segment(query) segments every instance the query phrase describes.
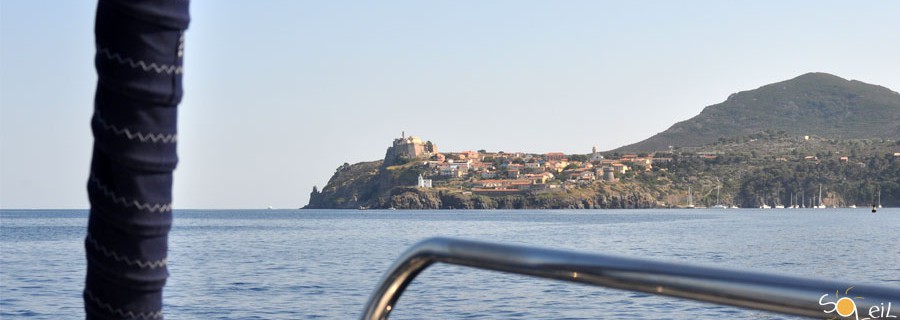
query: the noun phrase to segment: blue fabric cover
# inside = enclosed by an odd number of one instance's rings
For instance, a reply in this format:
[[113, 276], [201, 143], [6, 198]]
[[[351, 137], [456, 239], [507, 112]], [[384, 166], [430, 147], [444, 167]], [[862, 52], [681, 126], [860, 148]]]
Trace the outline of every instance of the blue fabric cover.
[[184, 31], [189, 25], [188, 0], [99, 0], [95, 25], [96, 47], [95, 65], [98, 75], [93, 117], [91, 123], [95, 140], [87, 188], [91, 206], [86, 241], [87, 273], [84, 294], [84, 305], [87, 319], [162, 319], [162, 292], [167, 276], [167, 239], [172, 221], [172, 173], [178, 161], [176, 152], [177, 134], [177, 106], [182, 97]]

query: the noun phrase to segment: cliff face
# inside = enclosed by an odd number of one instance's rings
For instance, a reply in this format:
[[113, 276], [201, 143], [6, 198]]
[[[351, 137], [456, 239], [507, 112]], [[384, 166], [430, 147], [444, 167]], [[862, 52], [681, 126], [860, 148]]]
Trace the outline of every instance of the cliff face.
[[324, 188], [320, 191], [314, 189], [310, 196], [310, 203], [304, 208], [353, 209], [362, 207], [367, 208], [391, 208], [382, 205], [395, 189], [401, 189], [405, 186], [412, 186], [416, 184], [418, 176], [421, 172], [411, 163], [392, 166], [385, 166], [382, 160], [368, 162], [364, 162], [351, 165], [345, 164], [338, 168]]
[[310, 203], [304, 208], [356, 208], [367, 203], [368, 199], [372, 197], [372, 194], [377, 192], [379, 184], [380, 170], [383, 161], [378, 161], [357, 163], [353, 165], [345, 164], [337, 168], [334, 174], [328, 182], [326, 186], [320, 191], [314, 189], [310, 196]]
[[[382, 161], [342, 165], [321, 191], [314, 189], [306, 208], [341, 209], [371, 208], [378, 209], [583, 209], [683, 207], [688, 205], [689, 192], [694, 205], [707, 207], [720, 204], [757, 207], [763, 204], [780, 205], [823, 203], [829, 206], [867, 206], [881, 199], [885, 206], [900, 206], [900, 154], [900, 141], [886, 140], [838, 140], [789, 136], [783, 133], [761, 133], [702, 147], [698, 154], [718, 154], [712, 157], [700, 156], [691, 152], [667, 154], [672, 160], [653, 165], [652, 170], [633, 170], [626, 174], [616, 176], [617, 181], [548, 181], [545, 185], [526, 191], [501, 192], [479, 189], [477, 177], [451, 177], [436, 175], [430, 166], [419, 160], [386, 167]], [[424, 173], [434, 181], [435, 188], [416, 188], [419, 175]], [[817, 199], [821, 187], [823, 199]]]
[[303, 208], [314, 209], [353, 209], [360, 208], [387, 209], [391, 208], [400, 209], [594, 209], [617, 208], [651, 208], [668, 206], [656, 200], [662, 198], [661, 193], [636, 183], [621, 183], [605, 185], [598, 185], [582, 188], [564, 189], [499, 196], [478, 195], [462, 191], [438, 188], [422, 188], [414, 187], [421, 170], [417, 164], [409, 163], [398, 166], [383, 166], [381, 160], [341, 166], [321, 191], [314, 190], [310, 197], [310, 203]]
[[589, 190], [562, 190], [539, 193], [529, 193], [517, 195], [493, 196], [476, 195], [452, 191], [406, 187], [395, 189], [389, 196], [381, 198], [374, 204], [373, 208], [428, 209], [595, 209], [638, 208], [653, 208], [661, 205], [655, 200], [657, 196], [644, 190], [628, 192], [621, 192], [597, 189]]

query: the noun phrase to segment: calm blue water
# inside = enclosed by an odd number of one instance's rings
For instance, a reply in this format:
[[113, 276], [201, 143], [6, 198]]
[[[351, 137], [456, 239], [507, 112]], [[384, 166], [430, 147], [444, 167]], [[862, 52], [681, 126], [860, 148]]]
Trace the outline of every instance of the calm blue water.
[[[357, 319], [372, 289], [397, 256], [419, 240], [437, 235], [724, 267], [847, 280], [900, 287], [900, 209], [883, 209], [873, 215], [867, 209], [777, 210], [739, 210], [461, 211], [279, 211], [176, 211], [176, 224], [170, 236], [170, 277], [165, 294], [168, 319]], [[435, 264], [424, 272], [408, 289], [392, 314], [392, 319], [530, 318], [559, 319], [631, 318], [715, 319], [724, 317], [749, 319], [780, 318], [784, 316], [575, 284]], [[0, 319], [83, 319], [81, 295], [85, 265], [83, 246], [86, 211], [26, 211], [2, 210], [0, 220]]]

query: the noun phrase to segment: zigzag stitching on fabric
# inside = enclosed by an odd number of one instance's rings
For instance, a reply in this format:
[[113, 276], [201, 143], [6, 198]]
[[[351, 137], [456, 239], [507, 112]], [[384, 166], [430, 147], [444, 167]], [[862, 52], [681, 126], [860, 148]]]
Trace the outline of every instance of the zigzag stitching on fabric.
[[155, 261], [144, 261], [136, 259], [133, 260], [124, 255], [120, 255], [116, 252], [107, 248], [101, 244], [88, 233], [87, 238], [88, 242], [92, 244], [92, 246], [106, 256], [119, 262], [123, 262], [130, 266], [136, 265], [142, 268], [147, 268], [154, 269], [164, 267], [167, 265], [167, 258]]
[[122, 309], [114, 308], [110, 303], [106, 303], [94, 296], [90, 290], [85, 290], [86, 296], [93, 302], [102, 308], [107, 310], [111, 313], [123, 318], [127, 318], [154, 319], [160, 319], [164, 316], [162, 310], [146, 313], [136, 313], [132, 311], [128, 310], [127, 312]]
[[144, 210], [152, 212], [170, 212], [172, 208], [172, 203], [162, 204], [148, 204], [142, 203], [136, 200], [132, 200], [130, 201], [124, 197], [119, 197], [111, 190], [100, 182], [98, 178], [91, 172], [91, 180], [102, 193], [113, 201], [127, 207], [133, 206], [141, 210]]
[[155, 143], [157, 142], [168, 143], [173, 143], [177, 142], [177, 134], [168, 134], [168, 135], [160, 133], [157, 134], [137, 132], [132, 132], [127, 128], [118, 128], [117, 126], [107, 123], [98, 113], [96, 116], [97, 120], [105, 130], [111, 131], [117, 135], [125, 135], [130, 140], [138, 139], [142, 142], [146, 142], [149, 140]]
[[145, 61], [141, 60], [136, 61], [129, 57], [124, 57], [117, 53], [112, 52], [107, 48], [98, 48], [98, 54], [104, 54], [108, 60], [114, 60], [123, 65], [128, 65], [132, 68], [136, 68], [140, 67], [143, 71], [149, 71], [153, 70], [157, 73], [161, 73], [172, 74], [172, 73], [179, 74], [183, 73], [183, 67], [181, 66], [170, 65], [151, 63], [147, 64]]

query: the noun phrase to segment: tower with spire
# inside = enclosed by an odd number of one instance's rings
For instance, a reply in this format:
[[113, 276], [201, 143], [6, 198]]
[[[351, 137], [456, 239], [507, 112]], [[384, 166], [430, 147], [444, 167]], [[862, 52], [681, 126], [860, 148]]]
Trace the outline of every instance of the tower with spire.
[[592, 151], [590, 158], [590, 161], [599, 161], [603, 160], [603, 156], [599, 153], [596, 146], [593, 146]]

